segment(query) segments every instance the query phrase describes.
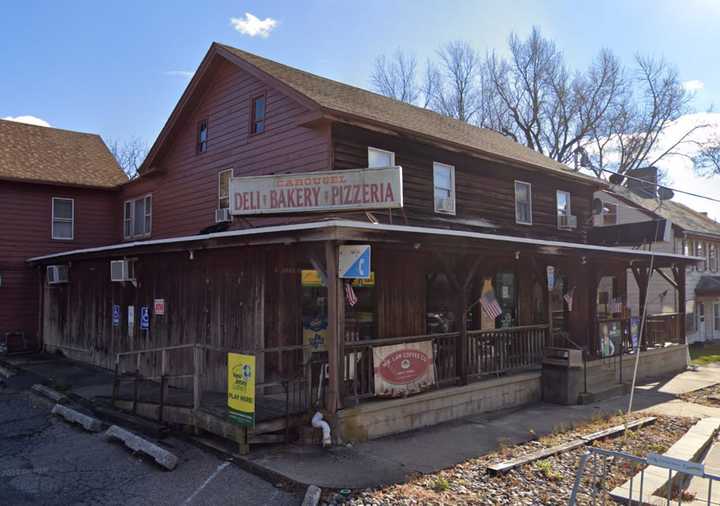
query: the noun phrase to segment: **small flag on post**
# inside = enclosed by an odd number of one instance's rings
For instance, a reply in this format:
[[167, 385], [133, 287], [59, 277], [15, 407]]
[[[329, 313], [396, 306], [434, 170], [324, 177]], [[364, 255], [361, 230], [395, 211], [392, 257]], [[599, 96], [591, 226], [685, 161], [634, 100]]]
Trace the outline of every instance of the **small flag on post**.
[[502, 309], [496, 299], [490, 279], [485, 279], [484, 282], [480, 302], [483, 310], [490, 318], [494, 319], [502, 314]]
[[567, 304], [568, 308], [568, 311], [572, 312], [573, 302], [575, 287], [573, 286], [568, 292], [568, 293], [563, 296], [563, 298]]
[[345, 289], [345, 294], [347, 303], [352, 307], [358, 303], [358, 299], [350, 282], [344, 283]]

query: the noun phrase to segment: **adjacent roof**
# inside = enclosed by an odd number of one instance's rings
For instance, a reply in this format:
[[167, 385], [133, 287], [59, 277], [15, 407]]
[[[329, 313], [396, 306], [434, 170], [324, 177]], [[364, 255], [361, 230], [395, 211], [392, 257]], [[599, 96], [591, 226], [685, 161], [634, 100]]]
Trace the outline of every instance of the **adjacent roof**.
[[702, 276], [695, 289], [695, 295], [720, 295], [720, 276]]
[[[433, 141], [476, 152], [492, 159], [543, 170], [598, 186], [606, 186], [597, 179], [572, 170], [567, 166], [541, 154], [489, 129], [480, 128], [458, 120], [378, 94], [303, 71], [223, 44], [214, 43], [207, 54], [217, 51], [233, 62], [247, 65], [298, 96], [322, 113], [377, 125], [397, 131], [409, 133]], [[207, 56], [192, 81], [200, 80], [208, 60]], [[175, 118], [171, 117], [158, 140], [170, 129]], [[145, 164], [150, 164], [157, 149], [154, 145]], [[186, 92], [190, 93], [195, 83], [191, 82]], [[179, 104], [183, 104], [186, 98], [185, 94]]]
[[660, 201], [650, 198], [643, 198], [624, 187], [617, 185], [613, 185], [609, 191], [631, 202], [643, 209], [670, 221], [675, 225], [688, 232], [692, 232], [703, 234], [720, 236], [720, 224], [708, 217], [678, 202], [671, 200]]
[[6, 179], [105, 188], [112, 188], [127, 182], [128, 178], [123, 172], [99, 135], [39, 126], [4, 120], [0, 120], [0, 179]]

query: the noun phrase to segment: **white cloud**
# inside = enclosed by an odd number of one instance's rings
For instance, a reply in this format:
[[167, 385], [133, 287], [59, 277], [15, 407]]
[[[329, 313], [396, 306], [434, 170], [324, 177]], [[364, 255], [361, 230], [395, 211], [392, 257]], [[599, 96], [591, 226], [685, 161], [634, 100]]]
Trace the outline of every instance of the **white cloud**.
[[245, 18], [231, 18], [230, 21], [234, 28], [243, 35], [247, 35], [251, 37], [259, 36], [265, 38], [267, 38], [272, 30], [277, 26], [278, 22], [274, 19], [269, 17], [262, 20], [251, 14], [246, 12], [245, 14]]
[[50, 123], [40, 118], [30, 115], [22, 115], [20, 116], [14, 116], [16, 117], [8, 116], [4, 117], [1, 119], [12, 121], [34, 125], [46, 127], [51, 127]]
[[169, 76], [182, 77], [188, 79], [189, 79], [193, 76], [195, 72], [194, 71], [180, 70], [168, 70], [170, 71], [165, 71], [164, 74]]
[[704, 89], [704, 82], [699, 80], [690, 80], [682, 82], [682, 86], [686, 91], [693, 92], [699, 91]]

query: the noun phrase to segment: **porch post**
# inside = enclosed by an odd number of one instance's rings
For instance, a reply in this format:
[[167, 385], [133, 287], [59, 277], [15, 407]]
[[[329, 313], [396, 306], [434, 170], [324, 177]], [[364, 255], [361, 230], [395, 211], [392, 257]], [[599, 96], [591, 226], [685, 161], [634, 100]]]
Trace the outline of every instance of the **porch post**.
[[342, 406], [341, 398], [342, 396], [343, 374], [344, 316], [344, 307], [343, 290], [338, 275], [338, 244], [334, 241], [326, 241], [325, 246], [325, 254], [327, 277], [328, 309], [328, 367], [329, 371], [327, 409], [333, 416]]
[[684, 265], [677, 265], [672, 267], [673, 278], [674, 278], [676, 284], [678, 305], [677, 310], [680, 316], [680, 320], [678, 323], [679, 336], [682, 340], [682, 344], [687, 344], [686, 325], [686, 269]]
[[631, 266], [631, 269], [635, 278], [636, 282], [638, 286], [639, 302], [638, 306], [639, 310], [639, 315], [642, 319], [645, 309], [649, 280], [649, 275], [650, 275], [648, 267], [644, 266]]

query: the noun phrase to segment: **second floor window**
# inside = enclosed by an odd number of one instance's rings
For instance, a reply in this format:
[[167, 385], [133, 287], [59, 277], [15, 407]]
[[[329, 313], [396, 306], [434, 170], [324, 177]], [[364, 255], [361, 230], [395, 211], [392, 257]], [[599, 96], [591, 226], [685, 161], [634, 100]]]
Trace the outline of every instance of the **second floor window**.
[[717, 247], [715, 243], [710, 243], [708, 247], [708, 266], [709, 270], [713, 272], [717, 272], [718, 268], [718, 256]]
[[516, 223], [528, 225], [532, 225], [532, 192], [530, 183], [519, 181], [515, 181], [515, 211]]
[[618, 205], [614, 203], [608, 202], [603, 202], [602, 219], [602, 225], [614, 225], [618, 224]]
[[52, 197], [52, 240], [74, 240], [74, 199], [70, 198], [62, 198]]
[[[705, 243], [702, 241], [696, 241], [696, 255], [694, 256], [705, 258], [706, 254]], [[706, 263], [707, 262], [703, 261], [698, 263], [697, 269], [700, 271], [706, 271]]]
[[368, 147], [368, 168], [381, 168], [393, 166], [395, 165], [395, 153], [393, 152], [372, 147]]
[[233, 169], [228, 169], [218, 172], [218, 209], [226, 209], [230, 208], [230, 196], [229, 189], [230, 179], [233, 173]]
[[434, 162], [433, 167], [434, 191], [434, 209], [436, 213], [455, 214], [455, 169], [453, 166], [437, 162]]
[[571, 196], [570, 192], [558, 190], [556, 193], [557, 227], [563, 229], [570, 228], [571, 204]]
[[152, 196], [149, 195], [124, 202], [124, 238], [127, 239], [143, 237], [148, 237], [151, 233], [152, 217]]
[[208, 120], [203, 120], [199, 122], [197, 132], [197, 138], [196, 151], [198, 154], [203, 153], [207, 151], [208, 141]]
[[262, 96], [255, 97], [252, 102], [252, 114], [251, 131], [253, 134], [265, 132], [266, 103], [266, 95], [260, 95]]

